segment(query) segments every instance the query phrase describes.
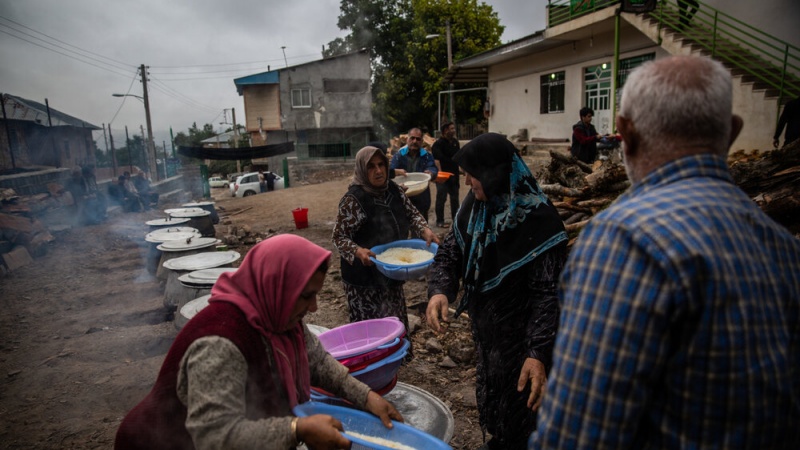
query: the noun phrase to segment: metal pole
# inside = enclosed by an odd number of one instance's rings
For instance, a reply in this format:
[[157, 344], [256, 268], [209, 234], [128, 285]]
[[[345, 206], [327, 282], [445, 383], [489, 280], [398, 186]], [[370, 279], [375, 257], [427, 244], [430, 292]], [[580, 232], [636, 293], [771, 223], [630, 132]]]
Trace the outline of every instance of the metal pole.
[[612, 119], [611, 128], [612, 132], [616, 133], [616, 113], [618, 104], [617, 103], [617, 88], [618, 90], [617, 82], [619, 74], [619, 63], [620, 41], [620, 10], [618, 9], [615, 18], [615, 30], [614, 53], [614, 63], [612, 83], [613, 102], [612, 109]]
[[283, 46], [281, 48], [282, 50], [285, 62], [285, 65], [288, 69], [288, 62], [286, 58], [285, 49], [287, 47]]
[[[447, 53], [448, 63], [448, 73], [452, 66], [452, 45], [450, 21], [449, 18], [446, 22]], [[449, 88], [450, 92], [449, 97], [449, 117], [451, 122], [455, 123], [454, 106], [454, 100], [452, 90], [453, 92], [454, 87], [453, 83], [449, 83]]]
[[45, 102], [47, 115], [48, 119], [48, 126], [50, 127], [49, 134], [51, 138], [51, 143], [52, 153], [55, 154], [56, 159], [55, 162], [56, 167], [61, 167], [61, 156], [60, 151], [56, 148], [55, 137], [52, 128], [52, 123], [50, 110], [49, 106], [49, 102], [47, 98], [45, 98]]
[[[233, 129], [234, 141], [234, 149], [238, 149], [238, 134], [235, 113], [235, 108], [231, 108], [232, 114]], [[237, 159], [236, 161], [237, 167], [237, 173], [241, 173], [241, 161]]]
[[0, 94], [0, 102], [2, 102], [2, 111], [9, 149], [10, 158], [11, 158], [12, 169], [16, 169], [15, 163], [15, 159], [11, 141], [11, 135], [9, 126], [9, 122], [7, 119], [5, 107], [5, 102], [6, 94]]
[[[111, 132], [111, 124], [108, 124], [108, 133], [110, 144], [111, 150], [113, 157], [114, 165], [113, 172], [115, 178], [117, 175], [116, 167], [115, 148], [114, 150], [113, 136]], [[117, 180], [113, 180], [111, 181], [115, 181]], [[105, 128], [104, 131], [105, 133]]]
[[146, 66], [143, 63], [140, 67], [140, 73], [142, 78], [143, 90], [143, 97], [146, 116], [147, 132], [147, 139], [148, 159], [150, 159], [151, 171], [155, 173], [156, 177], [158, 177], [157, 167], [155, 161], [156, 158], [154, 141], [153, 140], [152, 129], [147, 82]]
[[167, 167], [167, 152], [166, 145], [165, 141], [162, 141], [164, 158], [163, 164], [164, 166], [164, 179], [168, 178]]
[[130, 142], [127, 125], [125, 126], [126, 140], [126, 148], [128, 153], [129, 161], [129, 172], [133, 172], [132, 165], [132, 157], [130, 145]]

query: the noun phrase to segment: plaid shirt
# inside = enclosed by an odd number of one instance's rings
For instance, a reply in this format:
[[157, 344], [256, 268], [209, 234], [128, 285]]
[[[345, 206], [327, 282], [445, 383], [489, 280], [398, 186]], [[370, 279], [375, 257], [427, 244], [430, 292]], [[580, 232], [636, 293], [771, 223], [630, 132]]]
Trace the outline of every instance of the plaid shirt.
[[561, 315], [550, 375], [536, 433], [531, 436], [532, 448], [606, 449], [683, 448], [757, 449], [800, 448], [800, 241], [766, 216], [733, 182], [724, 159], [707, 154], [681, 158], [657, 169], [590, 222], [572, 250], [561, 280]]

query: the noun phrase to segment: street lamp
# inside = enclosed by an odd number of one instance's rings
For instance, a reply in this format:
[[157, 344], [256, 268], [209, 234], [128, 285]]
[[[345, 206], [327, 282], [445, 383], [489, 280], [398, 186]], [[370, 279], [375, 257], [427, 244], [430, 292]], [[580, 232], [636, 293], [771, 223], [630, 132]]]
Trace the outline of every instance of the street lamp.
[[[157, 179], [158, 175], [158, 171], [155, 160], [156, 158], [152, 130], [149, 102], [147, 95], [142, 97], [134, 94], [123, 94], [115, 93], [111, 96], [118, 97], [128, 97], [128, 96], [137, 98], [143, 101], [145, 110], [148, 139], [147, 145], [148, 149], [148, 157], [149, 161], [147, 165], [151, 166], [152, 173]], [[166, 170], [166, 160], [165, 162], [165, 172]]]
[[[446, 22], [447, 55], [448, 67], [449, 71], [452, 67], [452, 44], [450, 23], [449, 18]], [[449, 117], [451, 122], [455, 123], [453, 100], [453, 92], [454, 87], [453, 83], [450, 83], [448, 97], [449, 95]], [[426, 36], [426, 39], [433, 39], [441, 36], [439, 34], [430, 34]]]

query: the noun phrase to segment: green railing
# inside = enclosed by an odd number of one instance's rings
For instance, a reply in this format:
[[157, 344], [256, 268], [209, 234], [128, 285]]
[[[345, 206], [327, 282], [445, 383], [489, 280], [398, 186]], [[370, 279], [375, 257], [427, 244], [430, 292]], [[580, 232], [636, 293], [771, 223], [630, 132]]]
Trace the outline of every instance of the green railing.
[[[659, 36], [663, 36], [667, 29], [681, 33], [689, 39], [695, 48], [705, 50], [714, 58], [726, 63], [736, 75], [747, 77], [760, 88], [774, 90], [773, 94], [778, 97], [779, 105], [792, 98], [800, 96], [800, 48], [792, 45], [763, 32], [731, 16], [703, 3], [699, 3], [699, 10], [688, 22], [688, 26], [683, 26], [677, 0], [660, 0], [655, 11], [648, 14], [658, 22]], [[621, 2], [617, 0], [555, 0], [548, 3], [548, 26], [551, 27], [611, 6], [618, 6]]]

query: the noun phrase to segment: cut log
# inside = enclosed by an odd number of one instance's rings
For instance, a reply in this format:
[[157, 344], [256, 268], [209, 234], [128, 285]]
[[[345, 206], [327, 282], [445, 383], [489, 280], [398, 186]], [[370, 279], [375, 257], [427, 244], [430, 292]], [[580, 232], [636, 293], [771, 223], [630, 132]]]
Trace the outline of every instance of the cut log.
[[566, 220], [564, 220], [564, 225], [569, 225], [577, 223], [590, 218], [590, 215], [585, 213], [580, 213], [580, 212], [574, 214]]
[[587, 184], [590, 188], [596, 191], [602, 191], [607, 190], [607, 187], [628, 179], [624, 166], [615, 164], [603, 164], [598, 170], [584, 177]]
[[[590, 207], [586, 207], [565, 202], [553, 202], [553, 204], [557, 209], [561, 209], [568, 210], [574, 212], [580, 212], [590, 214], [591, 212]], [[582, 203], [581, 201], [577, 203]]]
[[557, 184], [542, 184], [540, 186], [543, 192], [549, 196], [570, 197], [580, 198], [585, 196], [585, 189], [568, 188]]
[[592, 173], [592, 169], [591, 166], [577, 159], [571, 155], [565, 155], [559, 152], [551, 150], [549, 152], [551, 157], [553, 161], [556, 161], [562, 164], [567, 165], [573, 164], [578, 166], [582, 171], [588, 174]]
[[586, 226], [590, 221], [592, 219], [588, 219], [579, 222], [567, 225], [565, 227], [567, 233], [571, 233], [579, 230]]

